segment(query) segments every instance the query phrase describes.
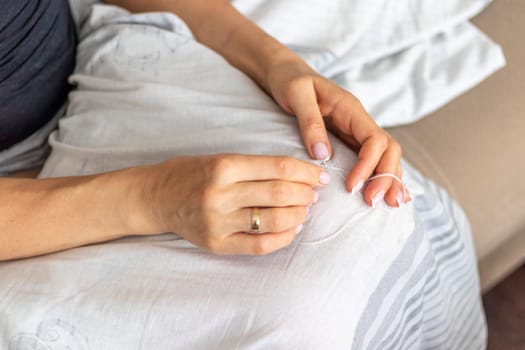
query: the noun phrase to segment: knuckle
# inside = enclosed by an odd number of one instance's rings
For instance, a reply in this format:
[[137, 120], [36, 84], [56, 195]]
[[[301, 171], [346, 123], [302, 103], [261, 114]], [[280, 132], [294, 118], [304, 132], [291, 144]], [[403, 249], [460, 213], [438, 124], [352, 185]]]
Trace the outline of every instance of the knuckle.
[[293, 207], [295, 208], [290, 208], [289, 211], [286, 216], [287, 218], [287, 223], [288, 227], [284, 228], [286, 229], [290, 228], [290, 227], [298, 225], [304, 222], [306, 218], [308, 211], [307, 207]]
[[293, 92], [303, 88], [307, 85], [308, 81], [308, 80], [306, 77], [302, 76], [300, 77], [298, 77], [291, 80], [288, 85], [288, 90], [289, 92]]
[[302, 210], [299, 211], [298, 216], [298, 222], [302, 223], [307, 219], [309, 212], [309, 207], [303, 207]]
[[273, 213], [268, 217], [268, 221], [267, 226], [268, 224], [267, 231], [275, 232], [279, 232], [282, 231], [283, 221], [282, 217], [279, 215], [275, 213]]
[[233, 167], [233, 162], [232, 158], [227, 155], [220, 154], [213, 158], [209, 166], [211, 179], [216, 180], [221, 179], [226, 173], [228, 171]]
[[384, 151], [388, 148], [389, 144], [389, 138], [383, 133], [381, 133], [376, 136], [376, 142], [379, 148], [383, 151]]
[[390, 140], [390, 144], [389, 146], [393, 153], [400, 156], [402, 155], [403, 151], [402, 147], [398, 141], [392, 138]]
[[325, 131], [325, 126], [323, 122], [320, 119], [316, 118], [308, 118], [307, 120], [303, 122], [304, 127], [311, 133], [317, 133], [315, 134], [324, 133]]
[[285, 184], [281, 182], [276, 182], [273, 186], [272, 192], [273, 194], [273, 201], [277, 204], [282, 204], [286, 203], [289, 199], [290, 195], [289, 190]]
[[368, 114], [365, 109], [360, 100], [354, 95], [345, 91], [345, 93], [342, 98], [338, 101], [340, 103], [337, 103], [336, 107], [341, 108], [346, 114], [351, 115], [355, 115], [356, 111], [360, 113], [364, 112], [367, 116]]
[[287, 179], [292, 177], [295, 171], [295, 166], [293, 158], [289, 157], [281, 157], [277, 160], [276, 165], [276, 172], [278, 177], [280, 178]]
[[354, 95], [350, 93], [349, 92], [346, 96], [346, 99], [347, 97], [349, 103], [353, 105], [355, 107], [362, 108], [362, 105], [360, 100]]

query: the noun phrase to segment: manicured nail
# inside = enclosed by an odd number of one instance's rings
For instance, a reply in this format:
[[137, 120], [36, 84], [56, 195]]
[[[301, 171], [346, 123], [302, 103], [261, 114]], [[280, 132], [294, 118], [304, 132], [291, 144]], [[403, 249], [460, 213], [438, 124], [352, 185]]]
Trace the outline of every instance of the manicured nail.
[[320, 183], [325, 185], [330, 183], [330, 174], [324, 171], [320, 173]]
[[376, 193], [372, 200], [372, 208], [375, 208], [376, 204], [383, 200], [384, 198], [385, 192], [383, 191], [378, 191], [380, 192]]
[[328, 161], [330, 157], [327, 146], [323, 143], [322, 142], [318, 142], [313, 145], [312, 149], [315, 159], [319, 160]]
[[404, 196], [402, 192], [397, 192], [396, 195], [396, 200], [398, 204], [398, 207], [401, 207], [404, 202]]
[[362, 188], [364, 184], [365, 183], [361, 180], [352, 188], [351, 193], [353, 195], [357, 194]]
[[300, 225], [296, 227], [295, 235], [296, 234], [297, 234], [301, 232], [304, 226], [305, 225], [301, 224]]
[[314, 194], [314, 198], [313, 203], [317, 203], [319, 199], [319, 195], [316, 191]]

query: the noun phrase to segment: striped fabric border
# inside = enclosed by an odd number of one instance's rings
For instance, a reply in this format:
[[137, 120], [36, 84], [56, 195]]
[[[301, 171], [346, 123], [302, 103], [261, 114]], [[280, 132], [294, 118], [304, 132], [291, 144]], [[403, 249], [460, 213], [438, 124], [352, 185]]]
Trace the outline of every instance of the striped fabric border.
[[384, 350], [389, 349], [484, 349], [486, 345], [487, 329], [481, 302], [479, 282], [476, 261], [470, 236], [470, 227], [464, 213], [446, 192], [420, 174], [410, 166], [406, 166], [406, 176], [411, 176], [425, 188], [425, 192], [414, 197], [415, 212], [419, 222], [408, 242], [370, 298], [366, 310], [358, 324], [352, 349]]

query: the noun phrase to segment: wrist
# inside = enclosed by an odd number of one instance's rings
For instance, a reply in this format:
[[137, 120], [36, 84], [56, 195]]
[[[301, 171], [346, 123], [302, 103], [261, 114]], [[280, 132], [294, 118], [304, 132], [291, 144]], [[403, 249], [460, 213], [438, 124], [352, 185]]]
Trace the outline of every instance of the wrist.
[[[270, 82], [269, 78], [274, 67], [295, 62], [302, 61], [295, 53], [272, 37], [253, 25], [254, 34], [247, 31], [238, 31], [238, 38], [232, 38], [231, 55], [239, 63], [233, 62], [259, 84], [267, 93], [270, 93]], [[257, 34], [259, 36], [257, 40], [251, 38], [257, 38]], [[235, 55], [236, 51], [239, 54]]]
[[[177, 157], [157, 164], [125, 169], [120, 171], [121, 195], [124, 200], [121, 211], [124, 222], [130, 233], [134, 235], [148, 235], [169, 232], [179, 232], [182, 223], [180, 214], [177, 210], [181, 208], [182, 203], [176, 194], [180, 193], [180, 184], [187, 176], [180, 178], [178, 174], [191, 174], [191, 171], [185, 171], [187, 157]], [[182, 184], [182, 188], [189, 187]]]
[[261, 49], [262, 51], [259, 56], [255, 56], [258, 61], [260, 74], [258, 78], [258, 82], [268, 94], [272, 95], [271, 86], [272, 76], [273, 72], [278, 70], [279, 67], [288, 66], [302, 62], [302, 59], [289, 49], [275, 40], [273, 37], [269, 37], [267, 45]]
[[161, 231], [157, 228], [153, 219], [152, 208], [151, 191], [149, 187], [150, 181], [150, 166], [138, 166], [104, 174], [101, 177], [98, 181], [100, 187], [105, 189], [105, 195], [107, 202], [111, 203], [111, 211], [107, 214], [112, 216], [115, 221], [114, 225], [119, 227], [119, 231], [124, 232], [124, 235], [140, 235], [161, 233]]

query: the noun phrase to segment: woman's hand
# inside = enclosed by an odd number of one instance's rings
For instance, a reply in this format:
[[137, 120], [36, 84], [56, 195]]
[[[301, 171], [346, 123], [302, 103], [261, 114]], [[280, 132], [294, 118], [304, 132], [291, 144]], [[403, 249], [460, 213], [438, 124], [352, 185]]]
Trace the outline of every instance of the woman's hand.
[[[400, 162], [402, 150], [398, 142], [376, 124], [364, 109], [359, 100], [350, 93], [319, 75], [298, 58], [292, 58], [270, 65], [267, 71], [266, 88], [284, 110], [297, 117], [303, 140], [311, 157], [320, 160], [328, 160], [331, 155], [331, 148], [327, 135], [327, 128], [358, 153], [358, 161], [348, 175], [346, 183], [348, 191], [355, 193], [361, 189], [369, 177], [375, 174], [392, 173], [401, 179], [402, 173]], [[373, 206], [384, 199], [389, 206], [396, 206], [410, 199], [403, 186], [391, 177], [382, 177], [368, 183], [364, 196], [366, 202]]]
[[[144, 230], [151, 233], [168, 232], [175, 232], [196, 245], [218, 254], [249, 254], [260, 255], [269, 253], [289, 245], [306, 219], [309, 207], [317, 201], [318, 196], [314, 189], [329, 183], [329, 175], [320, 167], [313, 164], [287, 157], [229, 155], [212, 155], [214, 156], [182, 157], [149, 167], [145, 167], [147, 176], [143, 177], [141, 192], [145, 194], [138, 212], [147, 213]], [[251, 209], [255, 207], [259, 209], [260, 223], [260, 233], [247, 233], [250, 229]]]
[[[0, 209], [1, 217], [5, 220], [0, 220], [0, 261], [28, 257], [110, 240], [132, 235], [156, 234], [164, 232], [175, 232], [195, 244], [216, 253], [225, 254], [266, 254], [287, 246], [301, 228], [309, 208], [318, 198], [314, 188], [329, 182], [329, 177], [322, 168], [310, 163], [286, 157], [223, 155], [175, 158], [156, 165], [133, 167], [95, 175], [42, 179], [0, 178]], [[250, 234], [252, 206], [259, 208], [260, 234]]]
[[[353, 193], [357, 192], [372, 174], [390, 173], [401, 177], [401, 147], [393, 138], [375, 124], [354, 96], [318, 74], [294, 53], [237, 11], [228, 0], [182, 0], [174, 1], [150, 0], [106, 0], [106, 2], [122, 6], [131, 11], [139, 12], [150, 11], [172, 11], [185, 21], [199, 41], [219, 53], [233, 65], [243, 71], [275, 98], [278, 103], [290, 114], [297, 116], [304, 142], [311, 157], [315, 159], [325, 159], [330, 157], [331, 149], [327, 136], [327, 128], [344, 141], [358, 153], [359, 159], [347, 178], [347, 189]], [[409, 194], [405, 193], [402, 185], [390, 177], [382, 177], [368, 183], [363, 197], [369, 204], [373, 205], [384, 198], [390, 206], [397, 206], [404, 200], [409, 200]]]

